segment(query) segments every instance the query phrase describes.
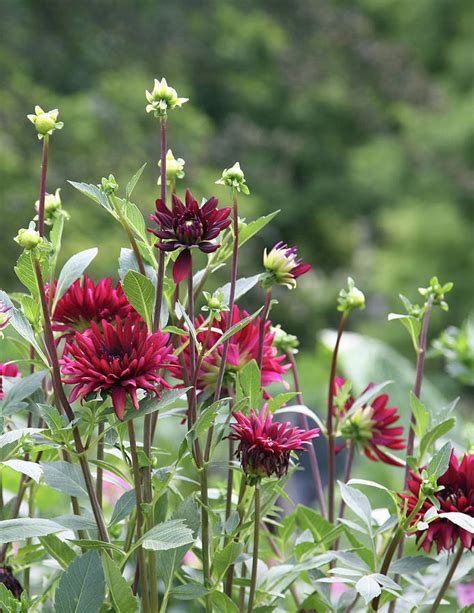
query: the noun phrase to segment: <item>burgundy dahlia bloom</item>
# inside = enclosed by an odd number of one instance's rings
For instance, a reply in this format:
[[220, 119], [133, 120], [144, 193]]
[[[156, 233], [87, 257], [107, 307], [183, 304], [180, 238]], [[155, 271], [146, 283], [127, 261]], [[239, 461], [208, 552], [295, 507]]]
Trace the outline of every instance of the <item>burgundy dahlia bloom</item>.
[[9, 590], [16, 599], [19, 600], [21, 599], [21, 595], [23, 591], [23, 587], [13, 574], [11, 566], [2, 566], [0, 569], [0, 584], [3, 584], [7, 590]]
[[127, 395], [130, 395], [134, 408], [139, 409], [137, 393], [139, 389], [158, 395], [157, 385], [167, 388], [171, 387], [158, 372], [159, 368], [175, 372], [176, 359], [172, 354], [172, 349], [168, 343], [170, 334], [163, 334], [159, 331], [149, 335], [146, 326], [128, 319], [124, 322], [117, 316], [114, 326], [105, 320], [101, 321], [101, 329], [93, 320], [89, 330], [82, 334], [78, 332], [67, 342], [61, 362], [65, 383], [74, 385], [70, 398], [71, 403], [80, 397], [82, 401], [90, 394], [104, 393], [110, 394], [117, 417], [123, 421]]
[[[353, 397], [349, 396], [342, 410], [340, 429], [341, 435], [347, 440], [360, 444], [366, 456], [373, 461], [380, 460], [388, 464], [396, 466], [403, 466], [402, 462], [382, 451], [381, 447], [396, 450], [404, 449], [406, 445], [403, 435], [403, 426], [392, 426], [400, 418], [397, 407], [387, 407], [390, 397], [386, 394], [382, 394], [372, 400], [370, 404], [359, 407], [354, 413], [347, 415], [355, 402]], [[344, 378], [338, 377], [334, 381], [336, 390], [344, 385]], [[372, 388], [375, 384], [370, 384], [364, 391], [364, 393]]]
[[174, 264], [173, 271], [173, 276], [175, 283], [179, 283], [188, 276], [191, 269], [191, 249], [198, 248], [207, 254], [216, 251], [220, 245], [213, 242], [223, 230], [229, 226], [231, 222], [229, 216], [232, 209], [228, 208], [217, 209], [218, 199], [213, 197], [208, 200], [200, 207], [197, 201], [187, 189], [184, 203], [173, 193], [172, 198], [172, 207], [171, 211], [161, 199], [156, 200], [156, 214], [149, 217], [158, 224], [159, 229], [148, 229], [161, 240], [155, 245], [161, 250], [169, 252], [179, 249], [183, 249]]
[[10, 377], [20, 377], [20, 372], [17, 365], [12, 363], [0, 364], [0, 400], [2, 400], [4, 395], [3, 392], [3, 376]]
[[266, 272], [263, 276], [261, 282], [264, 287], [270, 287], [276, 284], [284, 285], [290, 289], [296, 288], [296, 279], [307, 272], [311, 269], [311, 265], [303, 262], [302, 258], [298, 258], [297, 247], [287, 247], [289, 246], [280, 241], [268, 253], [265, 248], [263, 262]]
[[[258, 360], [259, 331], [261, 318], [257, 317], [230, 338], [224, 375], [224, 389], [235, 386], [236, 375], [252, 360]], [[275, 332], [270, 331], [271, 321], [267, 320], [265, 326], [263, 348], [263, 357], [261, 373], [261, 383], [264, 388], [275, 382], [284, 383], [283, 376], [290, 367], [285, 361], [286, 357], [279, 354], [273, 343]], [[199, 342], [209, 349], [215, 344], [227, 329], [249, 316], [248, 312], [244, 310], [241, 312], [238, 307], [234, 306], [232, 321], [229, 323], [230, 312], [221, 313], [220, 321], [214, 320], [209, 335], [207, 326], [202, 327], [205, 320], [202, 315], [195, 319], [195, 327], [200, 330], [197, 335]], [[204, 359], [198, 372], [197, 387], [200, 391], [215, 387], [222, 360], [224, 343], [221, 343], [213, 353]], [[189, 345], [184, 352], [185, 361], [189, 366]]]
[[[438, 479], [437, 483], [444, 488], [434, 494], [440, 504], [439, 513], [460, 512], [474, 518], [474, 454], [465, 454], [461, 463], [452, 451], [449, 466], [446, 472]], [[445, 518], [437, 518], [429, 523], [429, 527], [425, 531], [416, 531], [416, 540], [427, 553], [431, 550], [433, 543], [436, 543], [438, 553], [442, 550], [453, 550], [459, 539], [466, 549], [472, 548], [474, 544], [474, 535]], [[411, 478], [408, 482], [409, 494], [400, 494], [401, 498], [407, 503], [407, 516], [412, 512], [419, 499], [422, 480], [416, 473], [410, 471]], [[423, 518], [426, 512], [435, 505], [427, 498], [413, 521], [413, 525]]]
[[234, 412], [233, 415], [237, 422], [230, 425], [233, 431], [229, 436], [229, 439], [239, 441], [239, 445], [236, 454], [240, 459], [244, 472], [249, 476], [257, 479], [266, 476], [270, 477], [274, 474], [278, 477], [285, 475], [288, 470], [291, 452], [304, 449], [304, 445], [310, 444], [311, 440], [319, 435], [319, 429], [305, 430], [291, 426], [290, 422], [283, 422], [272, 421], [272, 416], [264, 405], [258, 416], [253, 409], [248, 417], [241, 412]]
[[[130, 304], [119, 282], [114, 288], [111, 278], [103, 278], [96, 284], [89, 276], [85, 275], [83, 282], [79, 279], [75, 281], [58, 302], [53, 314], [53, 329], [64, 334], [70, 335], [77, 331], [81, 332], [90, 327], [92, 320], [98, 324], [102, 321], [114, 322], [116, 318], [125, 319], [139, 320], [140, 316]], [[49, 288], [47, 292], [49, 298]]]

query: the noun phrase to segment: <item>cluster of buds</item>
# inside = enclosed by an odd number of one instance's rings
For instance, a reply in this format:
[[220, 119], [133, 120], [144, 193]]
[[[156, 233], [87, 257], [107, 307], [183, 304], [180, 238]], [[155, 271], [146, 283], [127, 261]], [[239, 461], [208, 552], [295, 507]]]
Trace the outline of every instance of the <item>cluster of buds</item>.
[[211, 296], [210, 292], [204, 291], [203, 294], [206, 300], [206, 304], [202, 307], [202, 311], [211, 313], [214, 319], [220, 322], [221, 321], [222, 313], [230, 310], [228, 304], [225, 300], [224, 293], [219, 291], [214, 292]]
[[11, 316], [9, 312], [11, 309], [11, 307], [9, 307], [2, 302], [0, 300], [0, 338], [3, 338], [3, 331], [6, 329], [10, 322]]
[[39, 232], [35, 228], [35, 222], [31, 221], [28, 228], [20, 228], [17, 235], [14, 239], [18, 244], [26, 250], [29, 251], [33, 250], [42, 244], [43, 240]]
[[[175, 158], [173, 153], [171, 149], [169, 149], [166, 155], [166, 177], [168, 185], [175, 183], [177, 179], [182, 179], [185, 175], [184, 168], [185, 164], [185, 160], [181, 158]], [[161, 170], [162, 165], [161, 160], [158, 162], [158, 166]], [[158, 180], [158, 185], [161, 185], [161, 175]]]
[[56, 109], [46, 112], [38, 105], [35, 108], [35, 113], [27, 115], [28, 119], [33, 123], [38, 133], [38, 137], [40, 140], [46, 136], [52, 135], [55, 130], [59, 130], [63, 128], [63, 122], [58, 122], [59, 111]]
[[358, 309], [363, 310], [365, 307], [365, 297], [362, 291], [357, 288], [354, 281], [350, 276], [347, 280], [348, 284], [348, 290], [342, 289], [339, 294], [338, 299], [338, 310], [342, 312], [349, 312], [354, 309]]
[[419, 288], [418, 290], [421, 296], [427, 300], [431, 297], [433, 305], [439, 305], [443, 311], [449, 311], [449, 306], [445, 299], [445, 294], [449, 293], [452, 289], [454, 285], [451, 281], [443, 285], [439, 282], [437, 277], [432, 277], [430, 281], [430, 285], [425, 288]]
[[246, 183], [244, 174], [238, 161], [232, 167], [223, 171], [220, 179], [216, 181], [216, 184], [223, 185], [230, 187], [238, 192], [240, 192], [248, 196], [250, 193], [249, 189]]
[[119, 186], [115, 179], [114, 175], [110, 174], [108, 178], [102, 176], [101, 183], [97, 185], [102, 192], [103, 193], [108, 196], [115, 194], [118, 190]]
[[260, 277], [260, 283], [263, 288], [267, 289], [275, 285], [283, 285], [290, 289], [296, 288], [296, 279], [307, 272], [311, 269], [311, 265], [304, 263], [301, 258], [298, 258], [297, 248], [288, 246], [280, 241], [268, 253], [265, 248], [263, 259], [263, 264], [266, 272]]
[[297, 353], [299, 344], [298, 338], [294, 335], [292, 335], [283, 330], [280, 324], [270, 327], [270, 333], [273, 334], [273, 344], [277, 349], [286, 354], [291, 353]]
[[[57, 218], [63, 216], [67, 221], [70, 217], [69, 215], [62, 207], [62, 203], [60, 195], [60, 187], [53, 194], [47, 193], [45, 195], [44, 207], [45, 213], [45, 223], [51, 225]], [[35, 208], [38, 212], [40, 207], [39, 199], [35, 203]], [[39, 217], [35, 217], [35, 221], [37, 221]]]
[[146, 107], [146, 112], [154, 112], [154, 116], [162, 118], [166, 117], [168, 111], [181, 106], [188, 101], [188, 98], [182, 98], [178, 97], [177, 91], [168, 85], [166, 79], [162, 77], [162, 80], [154, 79], [154, 86], [151, 92], [146, 89], [146, 98], [149, 103]]

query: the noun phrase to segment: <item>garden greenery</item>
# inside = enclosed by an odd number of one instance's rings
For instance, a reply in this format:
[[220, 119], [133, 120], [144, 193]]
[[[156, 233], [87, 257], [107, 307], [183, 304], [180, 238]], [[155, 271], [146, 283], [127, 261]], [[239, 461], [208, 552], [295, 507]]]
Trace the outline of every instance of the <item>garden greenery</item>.
[[[15, 338], [16, 355], [0, 366], [0, 402], [3, 433], [0, 437], [0, 478], [10, 470], [19, 474], [14, 495], [0, 495], [0, 604], [3, 611], [154, 612], [172, 610], [241, 611], [331, 611], [437, 609], [449, 594], [450, 582], [470, 571], [474, 528], [474, 455], [457, 451], [445, 437], [455, 425], [454, 406], [439, 412], [422, 404], [421, 395], [431, 313], [436, 308], [447, 310], [452, 283], [441, 284], [435, 276], [420, 292], [420, 305], [401, 297], [406, 313], [389, 315], [406, 327], [415, 351], [416, 374], [410, 399], [411, 425], [406, 433], [386, 391], [397, 382], [369, 382], [360, 394], [338, 372], [338, 351], [353, 310], [365, 309], [365, 296], [350, 277], [334, 306], [341, 313], [328, 376], [326, 408], [305, 406], [297, 369], [297, 339], [271, 320], [276, 284], [296, 293], [298, 279], [312, 268], [298, 257], [297, 248], [280, 242], [265, 251], [253, 277], [239, 277], [239, 252], [277, 213], [249, 221], [238, 215], [242, 201], [252, 196], [239, 162], [222, 171], [213, 195], [202, 197], [181, 188], [186, 163], [169, 149], [171, 129], [181, 106], [187, 102], [162, 78], [146, 94], [151, 129], [155, 128], [160, 146], [159, 196], [146, 221], [132, 197], [145, 165], [122, 187], [111, 173], [97, 184], [69, 182], [123, 227], [124, 245], [118, 263], [118, 284], [108, 277], [94, 282], [86, 273], [87, 267], [100, 253], [100, 246], [73, 255], [59, 271], [58, 259], [69, 221], [58, 190], [47, 193], [49, 149], [62, 126], [57, 109], [47, 112], [37, 105], [30, 119], [42, 144], [40, 191], [30, 220], [14, 239], [22, 249], [14, 270], [26, 290], [15, 294], [0, 293], [0, 334]], [[354, 454], [361, 454], [365, 462], [383, 462], [399, 476], [399, 492], [353, 475]], [[308, 454], [307, 482], [315, 502], [311, 507], [292, 502], [284, 488], [297, 470], [300, 454]], [[71, 506], [68, 513], [39, 517], [37, 500], [52, 488]], [[162, 450], [160, 424], [172, 419], [181, 441], [170, 458]], [[452, 330], [438, 345], [438, 351], [455, 351], [457, 338]], [[215, 290], [213, 273], [225, 265], [230, 282]], [[370, 499], [375, 487], [386, 496], [386, 508], [374, 509]], [[262, 305], [254, 312], [245, 311], [246, 294], [252, 291]], [[345, 471], [337, 478], [336, 455], [345, 455]], [[321, 457], [327, 456], [327, 476], [320, 472]]]

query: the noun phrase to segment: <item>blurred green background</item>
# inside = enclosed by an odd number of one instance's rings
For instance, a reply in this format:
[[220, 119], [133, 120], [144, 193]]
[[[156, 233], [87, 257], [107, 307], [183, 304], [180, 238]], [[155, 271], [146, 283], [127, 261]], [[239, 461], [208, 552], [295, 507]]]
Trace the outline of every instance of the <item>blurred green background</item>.
[[[219, 195], [227, 205], [228, 192], [214, 183], [223, 169], [240, 160], [252, 194], [241, 198], [241, 214], [250, 219], [280, 208], [280, 216], [242, 251], [240, 269], [242, 275], [258, 272], [263, 248], [281, 239], [298, 246], [303, 257], [315, 267], [294, 292], [276, 291], [279, 303], [272, 316], [302, 340], [302, 363], [309, 400], [317, 402], [316, 382], [325, 380], [326, 355], [321, 351], [315, 364], [313, 354], [320, 330], [337, 325], [336, 295], [350, 273], [367, 296], [367, 311], [353, 316], [350, 329], [384, 340], [412, 359], [410, 341], [397, 323], [387, 323], [387, 312], [399, 309], [398, 293], [416, 300], [416, 288], [427, 283], [433, 273], [456, 284], [449, 298], [450, 314], [435, 313], [431, 329], [433, 338], [449, 323], [460, 325], [473, 305], [473, 210], [474, 96], [473, 67], [474, 4], [469, 0], [176, 0], [172, 2], [141, 1], [3, 0], [0, 7], [2, 34], [0, 42], [0, 166], [1, 170], [0, 285], [8, 291], [19, 289], [12, 268], [20, 249], [11, 241], [18, 228], [28, 224], [37, 197], [41, 146], [26, 116], [38, 103], [46, 109], [58, 107], [66, 127], [52, 137], [47, 191], [61, 187], [63, 203], [72, 216], [67, 226], [63, 259], [80, 250], [99, 244], [100, 254], [90, 271], [94, 276], [116, 274], [118, 254], [125, 241], [120, 229], [105, 212], [67, 185], [67, 179], [95, 183], [112, 171], [122, 186], [145, 160], [149, 164], [133, 196], [145, 214], [152, 211], [157, 192], [158, 122], [145, 113], [144, 91], [163, 75], [191, 102], [169, 116], [169, 143], [176, 155], [186, 159], [186, 177], [180, 186], [190, 186], [197, 195]], [[448, 398], [466, 392], [445, 376], [440, 359], [429, 366], [438, 386]], [[250, 309], [262, 301], [257, 289], [245, 302]], [[375, 363], [371, 378], [379, 376]]]

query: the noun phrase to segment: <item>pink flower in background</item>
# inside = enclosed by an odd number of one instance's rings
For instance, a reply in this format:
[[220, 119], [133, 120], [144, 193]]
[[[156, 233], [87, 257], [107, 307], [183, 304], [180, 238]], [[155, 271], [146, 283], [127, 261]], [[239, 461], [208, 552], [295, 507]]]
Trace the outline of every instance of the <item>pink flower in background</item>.
[[4, 399], [3, 398], [3, 376], [10, 377], [17, 377], [21, 376], [17, 365], [12, 363], [0, 364], [0, 400]]
[[131, 489], [131, 485], [123, 479], [108, 471], [104, 471], [103, 480], [103, 491], [104, 499], [112, 506], [114, 506], [120, 497], [127, 491]]
[[459, 607], [465, 607], [474, 604], [474, 581], [463, 584], [459, 584], [455, 586], [456, 593], [458, 601]]

